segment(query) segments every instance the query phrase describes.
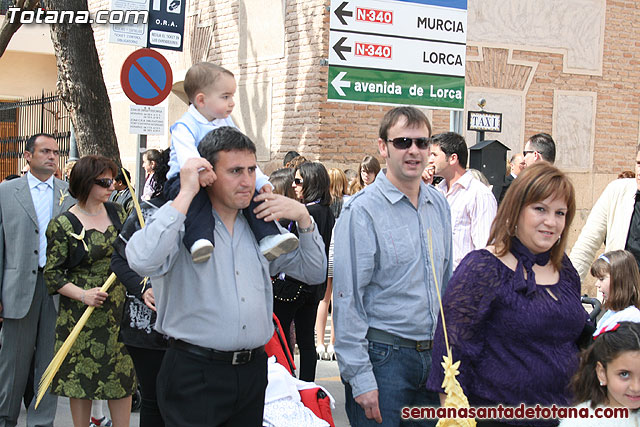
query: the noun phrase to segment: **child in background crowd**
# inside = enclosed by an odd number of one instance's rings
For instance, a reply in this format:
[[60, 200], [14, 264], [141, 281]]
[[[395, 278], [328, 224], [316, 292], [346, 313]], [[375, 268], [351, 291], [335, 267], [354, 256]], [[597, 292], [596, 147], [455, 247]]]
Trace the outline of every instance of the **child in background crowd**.
[[595, 286], [602, 292], [604, 301], [603, 307], [608, 310], [599, 321], [600, 324], [604, 324], [608, 317], [628, 307], [633, 306], [640, 308], [640, 274], [634, 255], [625, 250], [617, 250], [602, 254], [592, 265], [590, 271], [591, 275], [597, 279]]
[[[233, 99], [236, 89], [236, 83], [233, 73], [219, 66], [206, 62], [194, 64], [187, 72], [184, 81], [184, 90], [191, 104], [187, 112], [170, 128], [171, 134], [170, 170], [167, 174], [167, 182], [165, 188], [167, 200], [174, 199], [180, 191], [179, 170], [189, 158], [200, 157], [197, 147], [204, 136], [213, 129], [224, 126], [236, 127], [230, 116], [235, 104]], [[215, 220], [211, 212], [211, 204], [205, 189], [201, 188], [191, 204], [187, 213], [183, 242], [190, 251], [194, 262], [205, 262], [213, 252]], [[248, 208], [244, 209], [243, 213], [260, 246], [263, 255], [271, 260], [298, 247], [297, 237], [293, 233], [280, 234], [275, 223], [258, 220], [253, 212], [256, 204], [252, 201]], [[271, 188], [267, 178], [258, 168], [256, 172], [256, 192], [270, 192]], [[215, 180], [211, 173], [203, 170], [200, 175], [200, 184], [204, 187]]]
[[[640, 322], [640, 311], [633, 306], [622, 312], [612, 316], [607, 324], [599, 327], [594, 343], [582, 354], [580, 366], [572, 380], [572, 387], [574, 391], [578, 409], [588, 413], [588, 418], [574, 418], [561, 420], [560, 427], [582, 427], [635, 426], [640, 425], [640, 356]], [[628, 418], [622, 418], [620, 414], [616, 414], [617, 418], [612, 418], [615, 414], [604, 408], [622, 408], [628, 408]]]

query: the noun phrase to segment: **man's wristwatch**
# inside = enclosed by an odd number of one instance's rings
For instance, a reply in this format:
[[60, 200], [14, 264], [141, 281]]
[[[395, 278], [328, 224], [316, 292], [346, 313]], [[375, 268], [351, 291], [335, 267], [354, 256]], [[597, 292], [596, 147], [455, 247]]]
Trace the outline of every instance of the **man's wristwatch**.
[[312, 216], [311, 217], [311, 224], [309, 227], [303, 228], [298, 226], [298, 228], [297, 229], [299, 233], [312, 233], [315, 228], [315, 223]]

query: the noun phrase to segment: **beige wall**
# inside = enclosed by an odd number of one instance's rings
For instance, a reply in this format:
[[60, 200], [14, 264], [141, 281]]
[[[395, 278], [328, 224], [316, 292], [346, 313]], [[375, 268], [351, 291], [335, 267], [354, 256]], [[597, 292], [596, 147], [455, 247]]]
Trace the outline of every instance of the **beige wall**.
[[[16, 99], [39, 95], [44, 91], [51, 92], [56, 91], [57, 72], [56, 61], [48, 25], [25, 24], [14, 34], [5, 52], [0, 59], [0, 99]], [[0, 16], [0, 27], [4, 22], [5, 16]]]
[[41, 95], [42, 91], [49, 92], [56, 91], [57, 71], [55, 56], [44, 54], [30, 53], [11, 51], [6, 51], [0, 60], [0, 99], [16, 99], [25, 97]]
[[[44, 24], [23, 24], [20, 28], [12, 37], [7, 49], [9, 51], [14, 51], [54, 55], [53, 45], [51, 41], [49, 26]], [[0, 26], [2, 26], [6, 17], [7, 16], [0, 16]]]

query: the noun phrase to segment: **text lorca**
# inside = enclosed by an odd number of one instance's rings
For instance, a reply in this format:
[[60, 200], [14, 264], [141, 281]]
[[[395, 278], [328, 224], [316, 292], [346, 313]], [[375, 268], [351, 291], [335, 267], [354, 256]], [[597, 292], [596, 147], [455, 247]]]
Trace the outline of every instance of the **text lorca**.
[[423, 62], [426, 63], [438, 64], [454, 66], [462, 66], [463, 64], [461, 55], [455, 54], [448, 54], [441, 52], [432, 52], [428, 53], [423, 51]]

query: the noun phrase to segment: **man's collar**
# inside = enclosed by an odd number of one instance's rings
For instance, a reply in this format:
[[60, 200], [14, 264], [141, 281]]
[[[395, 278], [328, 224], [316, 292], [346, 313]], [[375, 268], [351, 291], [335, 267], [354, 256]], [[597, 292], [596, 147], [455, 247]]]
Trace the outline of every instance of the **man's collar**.
[[472, 179], [474, 179], [473, 176], [469, 170], [468, 170], [452, 185], [444, 179], [439, 183], [436, 187], [445, 194], [452, 190], [452, 186], [459, 185], [465, 189], [467, 189], [470, 184]]
[[[37, 178], [29, 171], [28, 171], [26, 175], [30, 190], [31, 189], [32, 189], [42, 182]], [[53, 174], [45, 181], [44, 181], [52, 190], [54, 185], [53, 182], [54, 178]]]
[[[409, 198], [406, 194], [401, 191], [390, 181], [386, 175], [387, 169], [383, 168], [378, 174], [372, 186], [374, 185], [379, 188], [382, 194], [387, 198], [390, 203], [394, 204], [400, 201], [404, 197]], [[419, 198], [424, 198], [426, 202], [430, 200], [427, 193], [427, 185], [420, 179], [420, 189]]]
[[461, 185], [464, 189], [468, 188], [473, 179], [474, 179], [472, 174], [471, 171], [467, 170], [466, 171], [455, 183]]

